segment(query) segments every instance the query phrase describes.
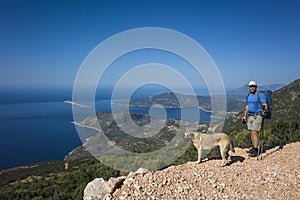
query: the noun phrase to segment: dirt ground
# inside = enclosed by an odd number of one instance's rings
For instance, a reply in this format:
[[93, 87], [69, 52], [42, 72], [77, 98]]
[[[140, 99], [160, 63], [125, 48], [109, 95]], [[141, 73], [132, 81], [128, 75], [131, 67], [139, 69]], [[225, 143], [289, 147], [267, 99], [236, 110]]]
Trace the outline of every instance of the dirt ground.
[[131, 177], [127, 177], [121, 188], [116, 190], [113, 194], [105, 199], [156, 199], [160, 200], [179, 199], [273, 199], [281, 199], [296, 200], [300, 199], [300, 142], [284, 145], [282, 148], [277, 147], [266, 151], [261, 157], [263, 159], [249, 158], [246, 154], [245, 149], [235, 148], [236, 154], [230, 153], [232, 156], [232, 162], [229, 166], [219, 167], [221, 160], [211, 160], [198, 164], [191, 162], [178, 166], [172, 166], [163, 170], [141, 174], [136, 174]]

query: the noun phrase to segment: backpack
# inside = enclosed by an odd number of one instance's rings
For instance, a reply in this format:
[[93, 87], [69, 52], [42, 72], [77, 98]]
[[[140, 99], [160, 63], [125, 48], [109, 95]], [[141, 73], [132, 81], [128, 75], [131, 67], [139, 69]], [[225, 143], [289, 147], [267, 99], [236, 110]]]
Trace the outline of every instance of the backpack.
[[[267, 113], [263, 115], [264, 119], [271, 119], [272, 113], [272, 91], [270, 90], [266, 90], [258, 92], [257, 93], [258, 100], [260, 103], [262, 108], [262, 104], [260, 99], [259, 94], [260, 93], [264, 94], [268, 108]], [[249, 93], [246, 99], [248, 99], [248, 96], [251, 94]]]
[[[270, 90], [267, 90], [263, 91], [259, 91], [264, 94], [268, 108], [267, 113], [263, 116], [265, 120], [266, 119], [271, 119], [272, 113], [272, 91]], [[261, 105], [262, 107], [262, 105], [259, 95], [257, 95], [258, 97], [258, 99]]]

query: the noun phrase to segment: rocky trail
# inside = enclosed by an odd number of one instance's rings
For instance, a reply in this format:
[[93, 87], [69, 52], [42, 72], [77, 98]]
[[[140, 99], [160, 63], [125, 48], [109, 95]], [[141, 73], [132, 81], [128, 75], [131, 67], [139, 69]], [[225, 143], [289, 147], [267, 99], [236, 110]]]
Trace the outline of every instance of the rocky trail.
[[266, 152], [260, 156], [264, 159], [249, 158], [246, 153], [245, 149], [235, 148], [236, 154], [230, 153], [232, 157], [232, 162], [229, 166], [219, 167], [221, 160], [211, 160], [198, 164], [191, 162], [177, 166], [172, 166], [160, 171], [150, 172], [146, 170], [140, 169], [136, 172], [131, 172], [127, 177], [112, 178], [107, 182], [100, 179], [95, 180], [88, 184], [84, 192], [84, 199], [155, 199], [159, 200], [180, 199], [275, 199], [283, 199], [296, 200], [300, 199], [300, 142], [296, 143], [288, 144], [281, 148], [277, 147], [266, 151]]

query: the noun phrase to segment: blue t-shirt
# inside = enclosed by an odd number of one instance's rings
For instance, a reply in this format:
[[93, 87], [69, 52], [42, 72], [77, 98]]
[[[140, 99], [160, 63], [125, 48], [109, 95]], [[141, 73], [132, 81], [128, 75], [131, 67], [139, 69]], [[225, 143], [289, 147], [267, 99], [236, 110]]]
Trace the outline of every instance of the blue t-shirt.
[[[246, 102], [248, 105], [248, 112], [251, 113], [255, 113], [262, 112], [262, 109], [261, 104], [265, 104], [266, 103], [266, 99], [263, 93], [260, 93], [256, 94], [258, 93], [252, 94], [250, 93], [246, 98]], [[258, 96], [259, 94], [260, 100], [259, 102]]]

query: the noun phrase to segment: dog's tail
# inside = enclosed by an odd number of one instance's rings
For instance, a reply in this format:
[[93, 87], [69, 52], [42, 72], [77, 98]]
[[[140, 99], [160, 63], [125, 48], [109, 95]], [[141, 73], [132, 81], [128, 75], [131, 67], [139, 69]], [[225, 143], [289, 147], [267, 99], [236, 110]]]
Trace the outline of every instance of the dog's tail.
[[234, 149], [232, 140], [230, 140], [230, 150], [234, 153], [235, 153], [235, 149]]

